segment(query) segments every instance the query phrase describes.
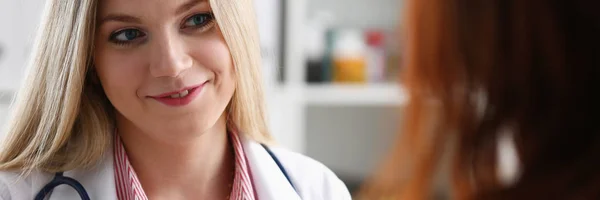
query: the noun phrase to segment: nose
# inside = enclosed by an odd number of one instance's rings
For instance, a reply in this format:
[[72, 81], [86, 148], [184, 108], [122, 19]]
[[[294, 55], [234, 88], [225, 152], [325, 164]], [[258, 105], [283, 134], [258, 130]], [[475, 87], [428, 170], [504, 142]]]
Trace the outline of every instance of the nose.
[[182, 72], [189, 68], [193, 65], [193, 61], [192, 57], [188, 54], [185, 43], [182, 39], [175, 34], [163, 34], [165, 35], [159, 38], [154, 38], [155, 45], [150, 58], [151, 61], [150, 66], [150, 72], [152, 76], [157, 77], [175, 77], [179, 76]]

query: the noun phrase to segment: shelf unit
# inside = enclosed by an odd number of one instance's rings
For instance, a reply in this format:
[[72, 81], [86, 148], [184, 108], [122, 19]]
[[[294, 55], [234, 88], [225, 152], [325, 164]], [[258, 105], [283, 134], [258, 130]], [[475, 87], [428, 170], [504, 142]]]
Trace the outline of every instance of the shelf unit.
[[406, 96], [402, 87], [389, 83], [387, 84], [369, 84], [351, 85], [339, 84], [317, 85], [308, 85], [305, 94], [305, 98], [306, 104], [312, 105], [333, 106], [401, 106], [405, 104], [407, 100]]
[[267, 85], [269, 93], [267, 94], [271, 131], [277, 141], [287, 148], [307, 155], [321, 162], [332, 169], [346, 184], [353, 191], [372, 170], [396, 135], [397, 126], [402, 116], [402, 110], [408, 99], [403, 87], [395, 83], [368, 83], [359, 85], [331, 84], [309, 84], [305, 82], [306, 73], [304, 45], [304, 27], [309, 18], [319, 11], [328, 10], [338, 17], [333, 26], [340, 27], [371, 28], [392, 28], [398, 22], [401, 0], [282, 0], [284, 4], [284, 20], [283, 82], [273, 85]]

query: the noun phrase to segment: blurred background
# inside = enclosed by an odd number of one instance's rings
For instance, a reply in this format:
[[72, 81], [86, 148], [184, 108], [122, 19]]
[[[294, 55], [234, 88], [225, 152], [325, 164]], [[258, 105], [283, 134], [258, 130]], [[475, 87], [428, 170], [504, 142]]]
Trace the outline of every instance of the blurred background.
[[[264, 80], [266, 85], [271, 133], [282, 146], [307, 155], [327, 165], [345, 182], [352, 192], [375, 167], [397, 133], [403, 105], [406, 99], [398, 82], [401, 59], [400, 55], [401, 43], [396, 33], [400, 26], [402, 1], [398, 0], [255, 0], [259, 22], [263, 59]], [[0, 0], [0, 124], [4, 124], [10, 111], [10, 103], [22, 80], [34, 35], [40, 20], [44, 0]]]

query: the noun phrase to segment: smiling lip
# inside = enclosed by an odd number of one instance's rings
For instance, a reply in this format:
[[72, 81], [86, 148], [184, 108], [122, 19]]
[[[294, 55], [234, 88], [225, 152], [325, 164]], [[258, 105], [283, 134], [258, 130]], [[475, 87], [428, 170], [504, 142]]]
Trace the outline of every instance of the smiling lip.
[[[183, 106], [188, 104], [194, 100], [196, 96], [200, 93], [205, 85], [208, 81], [198, 85], [184, 88], [180, 90], [161, 94], [159, 95], [154, 96], [150, 96], [150, 98], [154, 99], [166, 105], [171, 106]], [[179, 98], [172, 98], [169, 96], [176, 94], [178, 94], [186, 90], [188, 90], [188, 92], [187, 96]]]

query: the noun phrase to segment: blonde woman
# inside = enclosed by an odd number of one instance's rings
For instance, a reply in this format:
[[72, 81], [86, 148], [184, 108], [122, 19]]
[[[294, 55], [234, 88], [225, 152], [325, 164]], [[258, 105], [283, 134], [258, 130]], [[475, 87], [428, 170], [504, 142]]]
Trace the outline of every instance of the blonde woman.
[[48, 0], [32, 63], [25, 83], [16, 100], [6, 139], [0, 154], [0, 199], [198, 199], [328, 199], [351, 199], [348, 191], [342, 182], [325, 166], [307, 157], [281, 149], [265, 146], [272, 140], [265, 126], [261, 85], [258, 38], [251, 0], [82, 0], [76, 1]]

